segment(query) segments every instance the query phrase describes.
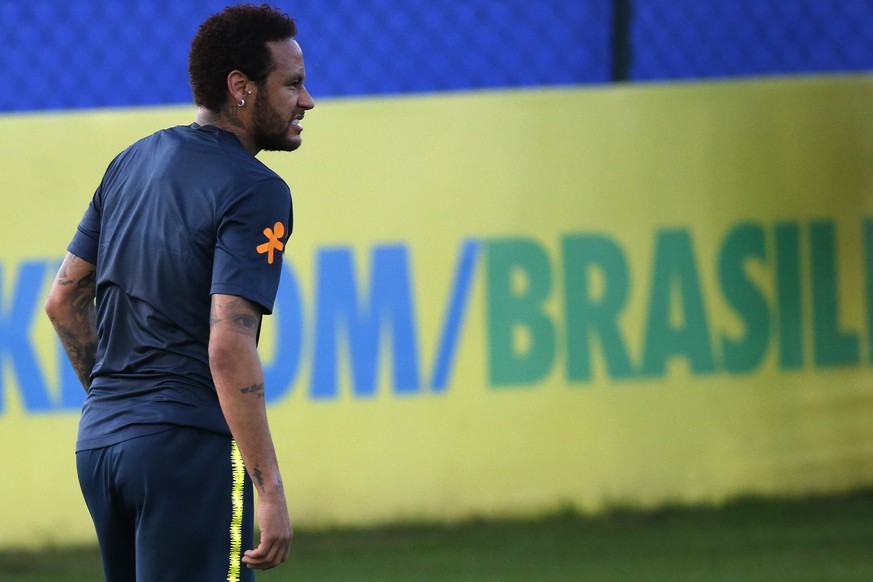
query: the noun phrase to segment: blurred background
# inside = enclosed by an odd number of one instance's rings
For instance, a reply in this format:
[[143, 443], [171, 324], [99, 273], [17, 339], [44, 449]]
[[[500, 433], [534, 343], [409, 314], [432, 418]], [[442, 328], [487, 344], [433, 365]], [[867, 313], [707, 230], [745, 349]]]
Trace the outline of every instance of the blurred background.
[[[689, 0], [605, 0], [524, 2], [381, 0], [364, 4], [353, 0], [303, 1], [282, 5], [298, 22], [313, 94], [323, 98], [520, 87], [711, 79], [724, 77], [860, 72], [873, 67], [873, 44], [869, 24], [873, 10], [866, 0], [813, 1], [735, 0], [696, 2]], [[6, 47], [0, 62], [17, 89], [0, 96], [0, 112], [180, 104], [192, 101], [187, 78], [187, 49], [199, 23], [227, 3], [195, 0], [182, 4], [166, 1], [121, 3], [90, 1], [68, 3], [46, 0], [19, 2], [8, 0], [0, 4], [2, 33]]]
[[[266, 153], [259, 157], [287, 180], [294, 194], [295, 222], [276, 305], [262, 341], [271, 420], [297, 522], [308, 526], [369, 525], [405, 520], [455, 521], [477, 516], [534, 516], [568, 507], [594, 513], [616, 506], [655, 508], [667, 504], [718, 503], [748, 494], [780, 496], [853, 491], [873, 486], [873, 4], [867, 0], [614, 0], [540, 1], [306, 0], [279, 4], [297, 20], [315, 109], [306, 115], [303, 149], [290, 155]], [[73, 449], [82, 394], [41, 312], [41, 304], [76, 224], [111, 158], [132, 142], [160, 128], [194, 121], [187, 69], [188, 46], [200, 22], [226, 2], [0, 0], [0, 66], [8, 83], [0, 95], [0, 146], [4, 155], [0, 250], [0, 461], [17, 471], [0, 476], [0, 545], [92, 541], [93, 533], [76, 485]]]

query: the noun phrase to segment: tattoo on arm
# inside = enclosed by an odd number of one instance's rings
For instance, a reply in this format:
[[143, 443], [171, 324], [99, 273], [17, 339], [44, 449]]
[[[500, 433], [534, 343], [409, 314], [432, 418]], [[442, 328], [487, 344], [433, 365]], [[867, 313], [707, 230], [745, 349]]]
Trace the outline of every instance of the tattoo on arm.
[[58, 322], [56, 318], [51, 318], [52, 323], [55, 328], [62, 345], [75, 372], [80, 382], [87, 391], [90, 386], [90, 375], [96, 363], [97, 345], [96, 334], [93, 339], [86, 334], [77, 334], [75, 330], [71, 330]]
[[241, 298], [235, 298], [228, 301], [222, 301], [213, 299], [210, 314], [210, 326], [225, 324], [231, 326], [231, 330], [240, 334], [254, 337], [257, 333], [260, 324], [261, 314], [251, 302]]
[[[252, 475], [257, 484], [258, 490], [263, 491], [264, 490], [265, 480], [263, 473], [257, 464], [252, 472]], [[284, 491], [284, 485], [281, 476], [277, 476], [275, 484], [277, 490]]]
[[64, 259], [55, 282], [57, 287], [72, 288], [64, 292], [69, 306], [65, 312], [62, 321], [57, 317], [51, 317], [51, 322], [80, 381], [87, 392], [90, 385], [90, 375], [95, 365], [97, 349], [95, 296], [96, 292], [96, 270], [88, 269], [78, 278], [70, 274], [82, 259], [70, 254]]
[[254, 394], [256, 397], [261, 399], [264, 398], [264, 393], [265, 387], [264, 383], [257, 383], [250, 386], [241, 388], [240, 390], [241, 394], [245, 395], [250, 394]]

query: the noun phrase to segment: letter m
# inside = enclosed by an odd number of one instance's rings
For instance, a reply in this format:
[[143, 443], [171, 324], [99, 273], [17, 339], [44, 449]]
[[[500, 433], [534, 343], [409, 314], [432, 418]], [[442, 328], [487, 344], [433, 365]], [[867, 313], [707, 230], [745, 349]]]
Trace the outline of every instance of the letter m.
[[398, 393], [409, 394], [420, 391], [418, 351], [412, 305], [412, 296], [408, 252], [403, 245], [388, 245], [374, 248], [371, 267], [369, 303], [359, 298], [351, 249], [345, 248], [324, 249], [318, 254], [317, 273], [315, 349], [311, 396], [318, 399], [335, 398], [338, 393], [338, 344], [343, 330], [346, 334], [354, 395], [367, 398], [376, 394], [382, 348], [383, 332], [390, 329], [392, 349], [394, 390]]

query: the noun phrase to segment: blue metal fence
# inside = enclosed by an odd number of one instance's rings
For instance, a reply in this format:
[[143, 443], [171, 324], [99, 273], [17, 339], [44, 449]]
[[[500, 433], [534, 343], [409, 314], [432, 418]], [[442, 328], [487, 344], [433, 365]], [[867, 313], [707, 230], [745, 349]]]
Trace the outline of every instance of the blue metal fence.
[[[298, 20], [309, 76], [308, 87], [317, 97], [407, 93], [490, 88], [605, 83], [616, 80], [640, 81], [814, 72], [873, 70], [873, 0], [539, 0], [303, 0], [276, 3]], [[187, 48], [199, 22], [228, 3], [224, 0], [76, 0], [0, 0], [0, 67], [8, 88], [0, 93], [0, 112], [191, 103], [187, 77]]]

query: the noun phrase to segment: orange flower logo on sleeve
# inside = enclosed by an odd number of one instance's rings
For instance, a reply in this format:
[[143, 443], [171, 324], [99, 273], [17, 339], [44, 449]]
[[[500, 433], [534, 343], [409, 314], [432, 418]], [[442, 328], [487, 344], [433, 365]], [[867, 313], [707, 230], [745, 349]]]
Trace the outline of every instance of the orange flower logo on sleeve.
[[264, 235], [268, 238], [267, 242], [257, 246], [257, 252], [260, 254], [267, 254], [268, 264], [273, 264], [274, 260], [274, 251], [282, 251], [284, 248], [284, 244], [280, 239], [285, 235], [285, 226], [280, 222], [276, 222], [272, 229], [268, 227], [263, 230]]

